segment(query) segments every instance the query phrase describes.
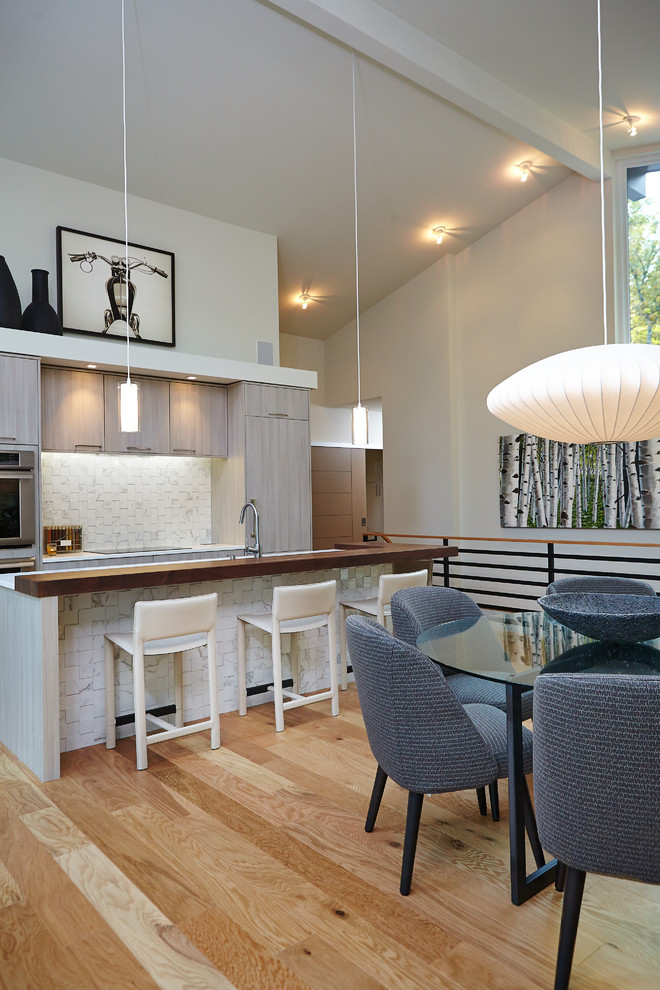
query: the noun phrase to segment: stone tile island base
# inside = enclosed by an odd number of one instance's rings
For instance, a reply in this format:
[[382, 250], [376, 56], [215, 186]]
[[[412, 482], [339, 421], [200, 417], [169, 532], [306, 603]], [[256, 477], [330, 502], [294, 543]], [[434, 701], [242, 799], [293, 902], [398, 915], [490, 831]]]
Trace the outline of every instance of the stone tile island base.
[[[271, 608], [273, 587], [337, 580], [338, 599], [359, 599], [377, 595], [379, 574], [391, 572], [391, 565], [368, 565], [361, 567], [228, 580], [123, 591], [101, 591], [60, 597], [58, 616], [59, 642], [59, 713], [60, 753], [105, 741], [105, 705], [103, 655], [104, 634], [106, 630], [132, 631], [133, 607], [138, 600], [164, 600], [216, 592], [218, 596], [217, 663], [220, 713], [238, 709], [237, 652], [237, 617], [238, 613], [267, 611]], [[326, 629], [299, 634], [300, 693], [311, 693], [329, 687]], [[183, 653], [184, 723], [208, 717], [208, 700], [206, 647]], [[172, 657], [145, 657], [145, 673], [147, 708], [173, 703]], [[249, 626], [246, 653], [248, 687], [272, 683], [270, 636]], [[132, 666], [121, 662], [117, 665], [116, 682], [117, 715], [133, 712]], [[248, 696], [248, 706], [272, 702], [272, 692]], [[288, 677], [289, 636], [283, 638], [283, 677]], [[133, 724], [117, 728], [118, 737], [134, 734]]]
[[[134, 604], [139, 600], [165, 600], [212, 592], [218, 593], [217, 656], [220, 713], [238, 709], [237, 644], [236, 614], [271, 608], [273, 587], [337, 580], [339, 600], [374, 597], [382, 572], [416, 570], [432, 559], [457, 555], [455, 547], [374, 543], [339, 545], [333, 550], [265, 555], [259, 558], [214, 559], [132, 564], [8, 575], [0, 578], [0, 740], [42, 780], [54, 780], [60, 776], [60, 752], [105, 742], [104, 631], [131, 631]], [[302, 693], [315, 692], [330, 685], [323, 629], [304, 634], [298, 646]], [[208, 717], [204, 650], [184, 652], [184, 721], [189, 722]], [[247, 668], [248, 688], [271, 683], [270, 638], [251, 628], [248, 635]], [[148, 658], [147, 703], [150, 707], [173, 703], [171, 660]], [[120, 662], [116, 676], [117, 714], [133, 714], [131, 667]], [[272, 700], [271, 693], [256, 693], [249, 700], [252, 705]], [[286, 677], [288, 638], [284, 637], [284, 664]], [[131, 722], [119, 734], [133, 734]]]

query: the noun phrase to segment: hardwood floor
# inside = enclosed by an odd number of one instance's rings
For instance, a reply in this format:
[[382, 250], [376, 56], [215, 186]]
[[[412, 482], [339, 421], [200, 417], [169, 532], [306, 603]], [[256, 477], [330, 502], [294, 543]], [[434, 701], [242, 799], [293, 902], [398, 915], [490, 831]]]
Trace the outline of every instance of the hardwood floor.
[[[425, 799], [412, 892], [406, 899], [398, 894], [406, 794], [389, 782], [374, 833], [364, 833], [364, 819], [375, 768], [366, 740], [354, 687], [341, 695], [342, 713], [333, 720], [326, 703], [286, 713], [286, 732], [275, 735], [272, 705], [251, 709], [245, 719], [232, 714], [221, 716], [222, 748], [212, 753], [207, 732], [149, 748], [149, 771], [135, 771], [133, 740], [122, 741], [113, 753], [100, 745], [63, 756], [62, 779], [44, 785], [0, 747], [0, 986], [9, 990], [68, 988], [240, 988], [244, 990], [375, 990], [381, 988], [468, 990], [533, 990], [552, 987], [561, 900], [552, 888], [517, 909], [508, 898], [507, 794], [501, 786], [502, 821], [479, 817], [474, 791]], [[660, 966], [660, 888], [591, 876], [587, 881], [571, 990], [658, 990]]]

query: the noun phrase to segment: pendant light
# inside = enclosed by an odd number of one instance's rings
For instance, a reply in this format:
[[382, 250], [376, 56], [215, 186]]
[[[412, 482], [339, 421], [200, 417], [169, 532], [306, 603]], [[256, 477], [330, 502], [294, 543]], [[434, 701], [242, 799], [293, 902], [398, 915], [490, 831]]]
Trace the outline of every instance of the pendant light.
[[358, 402], [352, 411], [352, 443], [357, 446], [365, 446], [368, 442], [368, 411], [361, 403], [360, 334], [359, 274], [358, 255], [358, 212], [357, 189], [357, 151], [356, 128], [356, 57], [354, 49], [352, 55], [352, 105], [353, 127], [353, 163], [354, 197], [355, 261], [356, 317], [357, 382], [357, 392]]
[[492, 413], [517, 429], [556, 441], [574, 443], [631, 442], [651, 439], [660, 435], [660, 346], [649, 344], [608, 344], [605, 236], [601, 0], [597, 0], [598, 44], [601, 240], [604, 344], [572, 350], [551, 356], [522, 369], [495, 387], [487, 397], [487, 406]]
[[124, 275], [125, 281], [124, 286], [125, 296], [124, 303], [126, 311], [126, 356], [127, 374], [126, 381], [119, 384], [119, 431], [133, 433], [139, 430], [138, 384], [130, 380], [130, 308], [131, 298], [129, 282], [128, 231], [127, 183], [127, 137], [126, 114], [126, 67], [125, 44], [125, 0], [121, 1], [122, 63], [122, 105], [123, 127], [123, 165], [124, 187], [124, 260], [125, 268]]

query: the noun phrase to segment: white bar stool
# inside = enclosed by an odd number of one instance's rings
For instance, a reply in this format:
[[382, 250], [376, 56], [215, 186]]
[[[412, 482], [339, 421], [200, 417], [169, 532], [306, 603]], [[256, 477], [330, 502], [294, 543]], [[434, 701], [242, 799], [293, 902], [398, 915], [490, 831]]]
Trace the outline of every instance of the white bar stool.
[[386, 626], [386, 618], [392, 614], [390, 605], [392, 594], [404, 588], [428, 585], [429, 576], [428, 568], [413, 572], [381, 575], [379, 579], [378, 596], [371, 598], [359, 600], [339, 602], [340, 643], [341, 685], [342, 690], [347, 690], [347, 652], [345, 624], [348, 611], [353, 610], [369, 615], [374, 616], [381, 625]]
[[[272, 636], [273, 685], [269, 686], [274, 692], [276, 731], [284, 731], [284, 711], [331, 699], [331, 710], [333, 717], [339, 714], [334, 615], [336, 599], [336, 580], [316, 584], [274, 588], [272, 612], [238, 615], [238, 630], [239, 715], [245, 715], [247, 710], [246, 667], [246, 626], [250, 625], [263, 630]], [[328, 651], [330, 663], [330, 689], [308, 696], [298, 694], [298, 655], [297, 634], [324, 626], [328, 627]], [[282, 688], [281, 643], [281, 634], [291, 633], [291, 672], [293, 680], [293, 691]], [[291, 700], [283, 701], [285, 695]]]
[[[132, 633], [106, 632], [104, 644], [106, 730], [106, 748], [113, 749], [116, 745], [115, 680], [115, 645], [132, 657], [137, 770], [147, 769], [147, 745], [211, 728], [211, 749], [220, 748], [220, 736], [216, 660], [216, 639], [217, 593], [206, 595], [179, 599], [135, 603]], [[187, 726], [183, 725], [183, 697], [182, 652], [207, 645], [210, 719]], [[144, 656], [174, 654], [175, 726], [146, 711], [145, 692]], [[160, 727], [162, 731], [147, 736], [146, 719]]]

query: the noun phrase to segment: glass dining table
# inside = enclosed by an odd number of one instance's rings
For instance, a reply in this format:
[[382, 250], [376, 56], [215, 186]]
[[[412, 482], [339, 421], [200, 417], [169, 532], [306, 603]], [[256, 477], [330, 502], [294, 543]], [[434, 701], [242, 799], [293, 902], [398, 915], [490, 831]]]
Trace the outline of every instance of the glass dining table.
[[[433, 660], [454, 671], [467, 673], [506, 685], [511, 897], [513, 904], [520, 905], [556, 880], [557, 860], [547, 861], [539, 842], [533, 813], [525, 814], [525, 781], [523, 771], [522, 714], [521, 700], [523, 693], [532, 690], [536, 677], [551, 672], [653, 674], [660, 676], [660, 640], [644, 643], [622, 644], [594, 641], [567, 628], [540, 611], [511, 612], [487, 611], [481, 617], [460, 619], [430, 628], [417, 637], [417, 647]], [[526, 831], [536, 863], [536, 869], [528, 875], [526, 859]]]

